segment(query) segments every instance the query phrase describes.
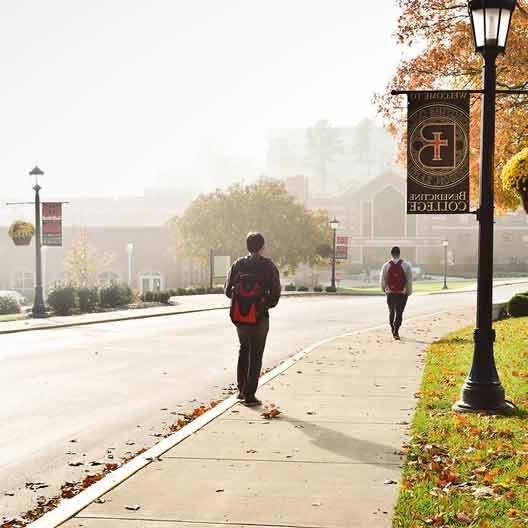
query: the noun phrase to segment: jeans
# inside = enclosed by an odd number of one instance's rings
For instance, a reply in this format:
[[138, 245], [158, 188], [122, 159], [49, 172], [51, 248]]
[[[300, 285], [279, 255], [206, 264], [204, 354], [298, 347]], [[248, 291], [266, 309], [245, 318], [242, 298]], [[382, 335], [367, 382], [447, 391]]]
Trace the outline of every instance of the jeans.
[[237, 373], [237, 380], [239, 392], [247, 399], [253, 398], [257, 389], [262, 365], [263, 354], [269, 329], [269, 318], [264, 317], [255, 325], [241, 325], [237, 327], [237, 331], [240, 343], [239, 355]]
[[406, 294], [388, 293], [387, 296], [387, 302], [389, 309], [389, 321], [393, 332], [398, 332], [401, 326], [403, 318], [403, 313], [405, 309], [408, 297]]

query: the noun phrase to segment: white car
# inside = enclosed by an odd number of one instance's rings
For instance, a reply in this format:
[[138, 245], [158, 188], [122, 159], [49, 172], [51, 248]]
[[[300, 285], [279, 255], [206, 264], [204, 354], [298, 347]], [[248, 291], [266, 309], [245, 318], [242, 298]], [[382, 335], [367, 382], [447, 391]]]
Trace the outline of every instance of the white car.
[[23, 295], [18, 292], [14, 290], [0, 290], [0, 297], [8, 297], [13, 299], [21, 306], [25, 305], [28, 301], [27, 300]]

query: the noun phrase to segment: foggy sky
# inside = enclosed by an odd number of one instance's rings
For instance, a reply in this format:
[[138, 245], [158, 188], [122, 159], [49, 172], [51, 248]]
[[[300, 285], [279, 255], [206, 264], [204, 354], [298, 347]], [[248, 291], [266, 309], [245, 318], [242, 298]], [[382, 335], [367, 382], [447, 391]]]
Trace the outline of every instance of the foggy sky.
[[174, 174], [178, 188], [197, 181], [193, 169], [206, 144], [264, 166], [266, 130], [273, 128], [307, 126], [324, 117], [339, 125], [353, 124], [374, 112], [369, 102], [374, 90], [382, 90], [400, 54], [391, 36], [398, 16], [393, 1], [347, 2], [340, 0], [127, 0], [2, 0], [0, 12], [0, 55], [1, 73], [0, 108], [0, 147], [1, 197], [28, 197], [30, 179], [27, 173], [37, 162], [46, 173], [42, 183], [49, 196], [134, 194], [163, 181], [163, 174]]

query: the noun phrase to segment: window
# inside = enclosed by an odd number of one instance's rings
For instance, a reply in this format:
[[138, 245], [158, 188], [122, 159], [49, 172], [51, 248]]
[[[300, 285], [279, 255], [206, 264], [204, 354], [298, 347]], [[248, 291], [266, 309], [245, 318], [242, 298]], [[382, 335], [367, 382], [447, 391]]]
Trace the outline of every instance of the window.
[[12, 288], [20, 293], [27, 298], [32, 298], [35, 284], [34, 277], [34, 273], [29, 271], [24, 270], [20, 270], [13, 275], [12, 284]]
[[98, 274], [98, 283], [100, 286], [104, 286], [110, 284], [114, 282], [118, 282], [120, 281], [120, 277], [117, 273], [110, 271], [106, 271], [108, 272], [102, 272]]
[[163, 275], [159, 272], [154, 271], [148, 272], [140, 273], [140, 278], [141, 292], [148, 291], [159, 291], [164, 288], [164, 284]]

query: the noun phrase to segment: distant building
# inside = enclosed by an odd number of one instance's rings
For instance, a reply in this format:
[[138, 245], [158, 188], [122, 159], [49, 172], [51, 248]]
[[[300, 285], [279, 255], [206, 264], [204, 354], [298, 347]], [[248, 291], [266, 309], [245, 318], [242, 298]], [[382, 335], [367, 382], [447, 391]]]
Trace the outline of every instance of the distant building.
[[291, 195], [295, 197], [297, 201], [303, 205], [307, 205], [309, 198], [309, 183], [307, 178], [303, 175], [298, 175], [293, 177], [287, 178], [284, 180], [286, 189]]
[[[65, 278], [64, 262], [66, 254], [83, 229], [87, 234], [90, 244], [100, 253], [112, 254], [114, 258], [109, 270], [102, 271], [98, 279], [101, 284], [114, 280], [128, 282], [129, 266], [127, 245], [132, 244], [132, 287], [139, 290], [187, 287], [193, 285], [204, 285], [208, 283], [208, 273], [205, 265], [191, 259], [176, 257], [172, 254], [170, 232], [167, 221], [175, 215], [182, 213], [187, 204], [180, 200], [177, 196], [153, 191], [145, 196], [112, 198], [72, 198], [69, 204], [64, 206], [63, 237], [63, 247], [44, 247], [43, 262], [44, 283], [48, 286]], [[0, 268], [0, 290], [16, 289], [29, 298], [33, 296], [35, 257], [34, 240], [29, 247], [14, 246], [7, 233], [9, 224], [23, 213], [25, 219], [31, 219], [32, 210], [23, 211], [5, 207], [0, 209], [0, 258], [3, 264]]]
[[[309, 201], [309, 208], [325, 208], [331, 217], [336, 217], [340, 221], [339, 236], [347, 237], [348, 251], [346, 265], [350, 271], [356, 272], [378, 268], [387, 259], [390, 248], [396, 244], [402, 248], [403, 257], [416, 266], [420, 266], [429, 273], [443, 273], [443, 239], [449, 240], [448, 266], [450, 275], [475, 275], [477, 262], [476, 254], [477, 246], [478, 224], [474, 215], [406, 215], [406, 180], [394, 172], [385, 172], [361, 188], [326, 198], [314, 198]], [[528, 272], [528, 217], [524, 212], [519, 211], [496, 217], [495, 230], [495, 271]]]

